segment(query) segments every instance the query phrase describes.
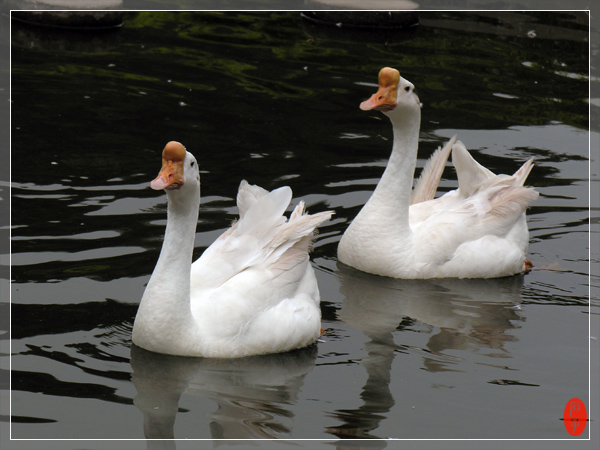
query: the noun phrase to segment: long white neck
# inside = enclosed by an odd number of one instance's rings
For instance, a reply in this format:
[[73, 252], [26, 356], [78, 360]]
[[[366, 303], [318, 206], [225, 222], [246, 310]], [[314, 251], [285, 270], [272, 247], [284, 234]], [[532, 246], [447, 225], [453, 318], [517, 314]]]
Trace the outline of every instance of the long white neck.
[[379, 211], [382, 217], [388, 217], [394, 224], [394, 228], [398, 231], [407, 232], [409, 227], [409, 210], [411, 193], [417, 156], [420, 122], [420, 113], [402, 117], [397, 120], [392, 119], [393, 131], [393, 146], [391, 155], [384, 173], [368, 203]]
[[[187, 292], [187, 300], [189, 300], [190, 270], [199, 206], [199, 190], [196, 196], [189, 193], [173, 191], [167, 191], [168, 204], [167, 223], [164, 240], [159, 259], [147, 289], [153, 289], [157, 284], [163, 291], [165, 286], [171, 285], [179, 292]], [[180, 289], [183, 285], [187, 289]]]
[[[168, 328], [174, 323], [185, 328], [192, 319], [190, 307], [190, 275], [193, 249], [200, 199], [200, 193], [197, 186], [191, 186], [185, 191], [188, 186], [184, 185], [180, 191], [167, 191], [168, 202], [167, 223], [163, 244], [158, 261], [142, 298], [138, 317], [144, 317], [156, 327], [163, 325]], [[152, 333], [160, 335], [156, 330]]]

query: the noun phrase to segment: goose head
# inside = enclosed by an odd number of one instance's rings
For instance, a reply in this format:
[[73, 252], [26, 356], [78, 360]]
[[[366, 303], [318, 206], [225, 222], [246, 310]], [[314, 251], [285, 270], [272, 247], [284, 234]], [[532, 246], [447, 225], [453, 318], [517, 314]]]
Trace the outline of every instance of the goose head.
[[407, 80], [401, 77], [399, 71], [393, 68], [385, 67], [379, 71], [378, 81], [379, 87], [378, 91], [367, 100], [360, 104], [360, 108], [365, 111], [374, 110], [380, 111], [392, 119], [399, 115], [405, 116], [411, 113], [420, 113], [421, 105], [413, 84]]
[[191, 153], [187, 152], [184, 146], [180, 143], [175, 141], [170, 141], [164, 148], [162, 154], [162, 166], [158, 175], [151, 183], [152, 189], [159, 190], [167, 189], [168, 191], [179, 190], [190, 185], [199, 187], [200, 181], [199, 171], [197, 162], [195, 158]]

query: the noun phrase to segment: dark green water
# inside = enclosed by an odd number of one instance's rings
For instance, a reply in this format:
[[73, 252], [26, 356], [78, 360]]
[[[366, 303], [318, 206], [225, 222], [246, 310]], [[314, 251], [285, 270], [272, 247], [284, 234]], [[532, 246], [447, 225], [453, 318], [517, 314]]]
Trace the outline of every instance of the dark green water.
[[[598, 351], [598, 339], [589, 339], [589, 317], [598, 314], [598, 301], [589, 306], [588, 250], [589, 190], [588, 70], [587, 17], [584, 13], [467, 13], [419, 12], [420, 26], [411, 33], [358, 33], [344, 28], [314, 26], [296, 12], [178, 13], [128, 13], [121, 29], [95, 34], [69, 33], [12, 23], [12, 268], [11, 338], [12, 437], [48, 439], [239, 438], [568, 439], [562, 419], [565, 403], [574, 396], [589, 401], [588, 351]], [[200, 160], [202, 199], [194, 257], [198, 256], [236, 218], [235, 196], [241, 178], [269, 189], [288, 184], [311, 212], [333, 209], [337, 215], [321, 229], [312, 255], [321, 289], [324, 341], [312, 348], [289, 354], [226, 362], [157, 356], [131, 347], [130, 333], [139, 300], [157, 259], [166, 220], [166, 197], [148, 187], [160, 167], [160, 152], [168, 140], [180, 140]], [[391, 147], [391, 125], [381, 114], [360, 112], [357, 105], [373, 93], [380, 67], [393, 66], [416, 85], [424, 105], [418, 171], [434, 149], [456, 133], [481, 163], [496, 173], [511, 173], [533, 155], [537, 163], [528, 181], [541, 195], [528, 214], [534, 271], [525, 277], [496, 280], [413, 282], [370, 277], [338, 266], [336, 259], [337, 242], [380, 178]], [[450, 165], [439, 188], [443, 192], [457, 187]]]

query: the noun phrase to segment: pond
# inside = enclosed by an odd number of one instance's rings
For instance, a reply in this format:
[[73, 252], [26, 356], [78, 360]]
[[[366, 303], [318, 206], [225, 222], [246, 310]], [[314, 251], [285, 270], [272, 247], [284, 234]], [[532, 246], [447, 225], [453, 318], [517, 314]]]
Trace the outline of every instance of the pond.
[[[121, 28], [87, 34], [12, 23], [11, 298], [11, 328], [11, 435], [13, 439], [317, 439], [342, 448], [344, 439], [587, 439], [589, 428], [579, 437], [570, 437], [562, 419], [566, 403], [577, 396], [590, 408], [589, 353], [598, 351], [598, 341], [590, 336], [590, 316], [598, 316], [600, 303], [589, 298], [589, 231], [590, 139], [597, 142], [599, 133], [588, 130], [588, 15], [580, 12], [418, 12], [419, 26], [406, 31], [370, 31], [318, 24], [295, 12], [129, 12]], [[160, 168], [160, 152], [168, 140], [179, 140], [197, 157], [201, 169], [202, 197], [194, 254], [195, 259], [236, 219], [235, 195], [242, 178], [268, 189], [289, 185], [294, 193], [293, 205], [304, 199], [309, 212], [335, 210], [333, 219], [321, 226], [311, 256], [321, 291], [323, 338], [313, 347], [289, 353], [237, 360], [190, 359], [153, 354], [131, 345], [131, 330], [139, 301], [158, 257], [166, 222], [166, 196], [148, 187]], [[541, 193], [529, 212], [531, 274], [492, 280], [394, 280], [360, 273], [337, 263], [337, 243], [380, 179], [391, 149], [391, 124], [380, 112], [362, 112], [357, 106], [374, 92], [380, 67], [393, 66], [416, 85], [423, 106], [417, 174], [433, 151], [456, 133], [479, 162], [496, 173], [512, 173], [532, 156], [536, 162], [527, 182]], [[456, 188], [455, 172], [448, 162], [438, 193]], [[147, 442], [149, 448], [187, 448], [183, 442]]]

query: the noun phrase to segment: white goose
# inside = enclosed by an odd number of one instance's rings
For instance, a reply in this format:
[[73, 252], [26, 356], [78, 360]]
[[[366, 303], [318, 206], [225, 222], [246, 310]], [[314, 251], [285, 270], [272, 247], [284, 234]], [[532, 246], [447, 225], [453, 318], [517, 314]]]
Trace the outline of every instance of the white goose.
[[226, 231], [192, 264], [192, 256], [200, 199], [200, 178], [196, 158], [177, 142], [168, 142], [163, 151], [162, 169], [151, 185], [154, 190], [166, 189], [168, 202], [167, 226], [159, 259], [143, 295], [134, 323], [132, 339], [137, 346], [155, 352], [184, 356], [229, 358], [283, 352], [308, 346], [319, 338], [321, 330], [318, 286], [308, 255], [316, 227], [331, 217], [332, 211], [312, 215], [304, 214], [304, 202], [297, 205], [288, 221], [283, 214], [291, 202], [292, 192], [287, 186], [269, 192], [242, 180], [237, 197], [240, 219]]
[[[362, 110], [380, 110], [392, 121], [394, 136], [392, 154], [383, 175], [371, 197], [345, 232], [338, 246], [338, 260], [362, 271], [384, 276], [409, 279], [454, 277], [459, 278], [490, 278], [508, 276], [529, 271], [533, 265], [526, 258], [529, 236], [524, 210], [539, 196], [536, 191], [523, 185], [533, 165], [533, 158], [528, 161], [513, 175], [496, 175], [473, 160], [463, 144], [454, 137], [443, 149], [438, 149], [427, 163], [420, 178], [412, 189], [417, 153], [420, 126], [421, 106], [412, 83], [401, 77], [397, 69], [385, 68], [379, 72], [379, 91], [361, 105]], [[458, 176], [459, 188], [433, 200], [449, 151]]]

